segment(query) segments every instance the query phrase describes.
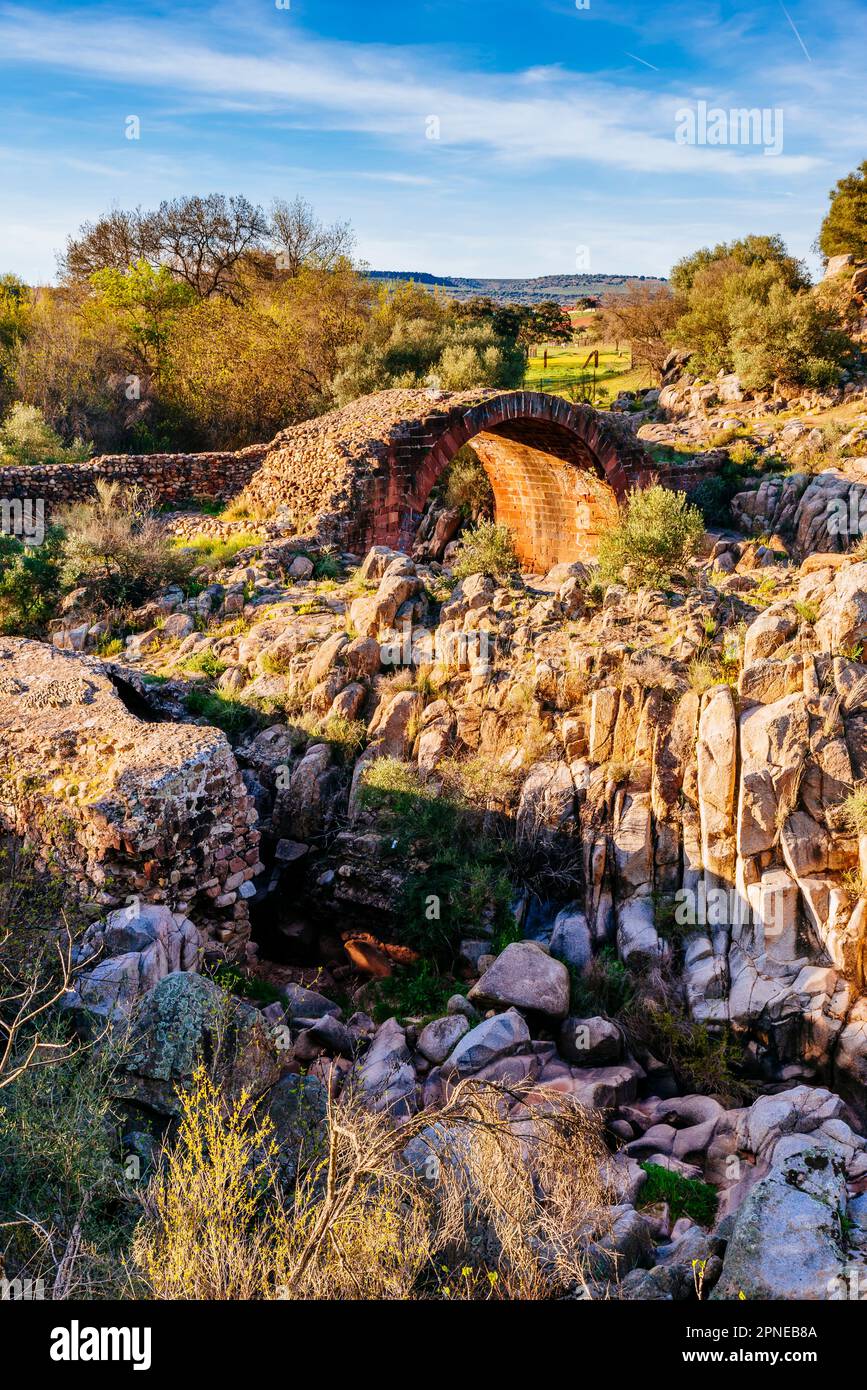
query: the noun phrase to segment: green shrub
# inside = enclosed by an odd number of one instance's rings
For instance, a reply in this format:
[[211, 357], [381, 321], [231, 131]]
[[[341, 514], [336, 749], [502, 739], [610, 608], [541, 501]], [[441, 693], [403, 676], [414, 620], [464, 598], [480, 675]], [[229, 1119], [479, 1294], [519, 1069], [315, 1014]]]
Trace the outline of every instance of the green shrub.
[[738, 488], [721, 472], [713, 476], [702, 479], [693, 490], [692, 501], [699, 509], [706, 524], [710, 526], [726, 526], [731, 524], [730, 502]]
[[853, 832], [860, 834], [867, 830], [867, 787], [856, 788], [842, 803], [841, 809], [845, 822]]
[[475, 520], [481, 516], [492, 517], [494, 509], [494, 495], [488, 476], [479, 458], [470, 447], [465, 445], [457, 452], [449, 466], [444, 493], [445, 501], [448, 507], [459, 509], [465, 517]]
[[259, 715], [254, 709], [225, 693], [194, 688], [186, 697], [186, 707], [189, 713], [201, 716], [210, 724], [221, 729], [231, 737], [241, 736], [252, 724], [259, 722]]
[[263, 1004], [281, 1001], [280, 991], [266, 981], [244, 974], [238, 966], [222, 961], [214, 970], [211, 976], [215, 983], [232, 994]]
[[21, 635], [40, 635], [54, 612], [60, 596], [60, 533], [55, 529], [48, 532], [42, 546], [28, 547], [15, 537], [0, 533], [0, 632]]
[[574, 967], [570, 969], [571, 985], [571, 1012], [583, 1017], [589, 1017], [599, 1014], [611, 1017], [616, 1017], [628, 1010], [634, 1000], [634, 984], [627, 969], [612, 946], [605, 946], [591, 960], [581, 973]]
[[713, 1186], [697, 1179], [686, 1178], [679, 1173], [649, 1162], [639, 1164], [648, 1177], [639, 1192], [638, 1205], [642, 1208], [665, 1202], [669, 1208], [672, 1223], [685, 1215], [703, 1227], [711, 1226], [715, 1218], [718, 1202], [717, 1193]]
[[704, 1023], [691, 1018], [678, 1000], [668, 993], [656, 999], [646, 994], [638, 995], [624, 1022], [628, 1031], [669, 1067], [685, 1092], [711, 1095], [733, 1105], [752, 1098], [751, 1086], [740, 1078], [739, 1069], [743, 1059], [742, 1044], [729, 1027], [722, 1027], [713, 1031]]
[[732, 463], [740, 467], [752, 468], [758, 460], [758, 454], [754, 445], [745, 439], [735, 439], [729, 450], [729, 457]]
[[34, 406], [17, 402], [10, 409], [0, 428], [0, 464], [23, 466], [60, 463], [71, 464], [86, 461], [93, 449], [78, 438], [71, 445], [65, 446], [61, 438], [46, 422], [40, 411]]
[[391, 976], [376, 982], [372, 990], [374, 997], [373, 1016], [379, 1023], [390, 1017], [431, 1019], [445, 1013], [448, 1000], [455, 993], [466, 993], [467, 985], [458, 983], [451, 975], [442, 973], [433, 962], [423, 959], [413, 965], [397, 966]]
[[343, 568], [337, 555], [329, 553], [323, 553], [314, 563], [313, 578], [321, 580], [336, 580], [340, 578], [343, 572]]
[[[130, 1183], [117, 1133], [121, 1117], [111, 1099], [115, 1062], [112, 1048], [105, 1043], [97, 1049], [80, 1051], [51, 1066], [32, 1066], [2, 1092], [0, 1111], [0, 1211], [3, 1215], [3, 1272], [7, 1278], [45, 1278], [46, 1297], [51, 1298], [56, 1276], [56, 1258], [68, 1247], [78, 1223], [79, 1244], [67, 1273], [71, 1280], [64, 1296], [97, 1299], [128, 1297], [131, 1292], [122, 1261], [139, 1211], [134, 1180]], [[66, 1041], [59, 1024], [44, 1036], [47, 1043]]]
[[354, 762], [365, 745], [367, 734], [367, 727], [363, 720], [352, 720], [340, 715], [334, 715], [315, 721], [310, 728], [311, 738], [329, 743], [340, 761], [347, 764]]
[[172, 583], [183, 584], [188, 578], [194, 563], [188, 555], [176, 548], [164, 530], [147, 493], [137, 486], [125, 490], [116, 482], [98, 481], [95, 500], [73, 504], [59, 515], [58, 523], [63, 532], [61, 547], [61, 583], [66, 591], [83, 585], [89, 590], [88, 599], [93, 606], [104, 609], [140, 604]]
[[793, 600], [793, 607], [802, 621], [812, 625], [818, 620], [818, 609], [816, 605], [801, 601]]
[[398, 839], [405, 845], [413, 839], [433, 839], [455, 832], [458, 812], [453, 801], [439, 795], [423, 783], [415, 766], [390, 757], [374, 760], [364, 770], [360, 792], [361, 804], [382, 814], [386, 822], [396, 831]]
[[[510, 907], [513, 890], [502, 868], [502, 847], [480, 831], [480, 819], [451, 792], [435, 792], [421, 782], [415, 766], [388, 757], [369, 764], [364, 772], [360, 792], [361, 805], [375, 812], [390, 843], [390, 851], [402, 868], [409, 862], [396, 918], [396, 935], [410, 948], [421, 950], [439, 966], [451, 967], [461, 937], [478, 933], [480, 926], [491, 935], [492, 941], [507, 944], [515, 923]], [[417, 852], [424, 860], [419, 866], [414, 857]]]
[[600, 577], [607, 582], [617, 582], [628, 577], [630, 588], [642, 585], [666, 586], [673, 572], [682, 569], [697, 550], [704, 533], [704, 521], [699, 508], [691, 504], [684, 493], [670, 491], [658, 485], [632, 492], [621, 512], [620, 523], [601, 537], [598, 561]]
[[254, 532], [242, 532], [226, 537], [212, 537], [204, 536], [178, 542], [180, 554], [190, 553], [192, 565], [202, 565], [212, 569], [219, 569], [228, 566], [239, 552], [250, 547], [263, 545], [265, 541], [263, 536]]
[[197, 652], [177, 663], [177, 669], [188, 674], [200, 674], [212, 679], [217, 679], [227, 668], [226, 663], [220, 660], [211, 649]]
[[519, 570], [520, 566], [514, 546], [513, 536], [508, 527], [492, 522], [481, 522], [463, 534], [451, 569], [457, 578], [462, 579], [474, 574], [481, 574], [493, 578], [505, 578]]

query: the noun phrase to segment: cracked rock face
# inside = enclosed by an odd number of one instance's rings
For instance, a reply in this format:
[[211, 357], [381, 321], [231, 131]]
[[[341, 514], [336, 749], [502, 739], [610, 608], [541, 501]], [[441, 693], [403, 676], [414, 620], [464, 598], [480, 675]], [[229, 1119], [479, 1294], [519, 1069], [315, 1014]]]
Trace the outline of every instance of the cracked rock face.
[[81, 895], [115, 908], [135, 898], [185, 912], [193, 901], [221, 923], [224, 941], [246, 926], [245, 888], [257, 871], [257, 819], [229, 745], [221, 731], [190, 725], [142, 721], [127, 708], [102, 664], [29, 640], [3, 637], [0, 644], [0, 823], [33, 845], [42, 859], [57, 866]]

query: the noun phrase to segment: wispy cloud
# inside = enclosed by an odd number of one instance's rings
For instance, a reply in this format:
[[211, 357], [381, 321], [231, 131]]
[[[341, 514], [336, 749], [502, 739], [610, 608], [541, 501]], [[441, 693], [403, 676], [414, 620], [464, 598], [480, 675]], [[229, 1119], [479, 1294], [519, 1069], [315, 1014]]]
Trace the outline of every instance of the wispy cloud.
[[[269, 53], [229, 51], [182, 19], [175, 22], [96, 17], [85, 11], [73, 17], [40, 13], [37, 24], [29, 11], [10, 6], [0, 10], [0, 50], [9, 61], [167, 93], [175, 104], [183, 94], [222, 110], [297, 113], [305, 125], [372, 134], [415, 149], [420, 160], [433, 155], [432, 144], [453, 151], [482, 151], [505, 165], [575, 161], [609, 168], [668, 174], [712, 173], [740, 177], [750, 168], [764, 177], [805, 173], [818, 162], [814, 154], [787, 154], [767, 161], [758, 150], [676, 145], [674, 140], [675, 112], [696, 95], [685, 91], [655, 91], [606, 78], [544, 69], [510, 75], [471, 72], [455, 66], [450, 76], [432, 80], [429, 73], [443, 69], [421, 50], [393, 50], [381, 45], [328, 42], [311, 37], [278, 12], [279, 30], [269, 29]], [[424, 140], [429, 116], [439, 119], [439, 140]]]

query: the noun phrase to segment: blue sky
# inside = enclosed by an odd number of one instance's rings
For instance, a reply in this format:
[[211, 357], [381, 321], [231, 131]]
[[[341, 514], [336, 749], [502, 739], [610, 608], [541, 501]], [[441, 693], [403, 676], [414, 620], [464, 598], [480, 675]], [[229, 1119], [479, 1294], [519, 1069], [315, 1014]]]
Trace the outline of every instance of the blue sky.
[[[827, 7], [796, 0], [743, 3], [639, 3], [633, 0], [503, 0], [300, 0], [234, 0], [226, 4], [93, 3], [5, 4], [0, 0], [0, 267], [45, 282], [55, 275], [55, 253], [78, 224], [113, 206], [149, 205], [185, 192], [242, 192], [257, 202], [302, 193], [325, 219], [351, 220], [359, 254], [374, 267], [469, 275], [541, 275], [583, 268], [610, 273], [665, 274], [675, 258], [698, 246], [744, 233], [780, 231], [797, 254], [808, 257], [832, 184], [867, 155], [867, 0], [844, 0]], [[783, 111], [783, 153], [768, 157], [759, 146], [682, 144], [676, 141], [677, 113], [702, 101], [715, 108], [756, 107]], [[133, 114], [141, 120], [141, 139], [127, 140], [124, 122]]]

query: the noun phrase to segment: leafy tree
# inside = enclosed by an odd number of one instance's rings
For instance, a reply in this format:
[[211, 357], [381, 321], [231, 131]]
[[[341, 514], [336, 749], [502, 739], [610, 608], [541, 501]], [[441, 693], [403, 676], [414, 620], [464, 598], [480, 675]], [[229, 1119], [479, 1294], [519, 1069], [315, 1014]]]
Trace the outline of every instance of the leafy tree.
[[751, 389], [769, 388], [776, 379], [788, 383], [802, 383], [818, 389], [829, 388], [839, 381], [841, 366], [850, 354], [851, 342], [840, 328], [834, 310], [822, 306], [810, 293], [793, 294], [786, 286], [778, 282], [771, 285], [765, 297], [752, 298], [748, 295], [740, 299], [732, 336], [732, 362], [744, 385]]
[[331, 384], [341, 351], [359, 338], [369, 309], [371, 291], [368, 283], [345, 262], [330, 272], [304, 267], [295, 278], [285, 278], [241, 305], [217, 298], [189, 306], [173, 320], [167, 339], [163, 402], [195, 442], [229, 448], [271, 438], [282, 427], [330, 408], [333, 403]]
[[687, 295], [692, 289], [698, 276], [716, 265], [747, 268], [757, 264], [775, 266], [779, 272], [779, 277], [793, 291], [809, 288], [810, 281], [803, 263], [790, 255], [781, 237], [775, 235], [749, 235], [729, 243], [720, 243], [713, 249], [703, 248], [676, 263], [670, 274], [670, 281], [674, 291]]
[[469, 445], [464, 445], [457, 452], [449, 465], [444, 492], [447, 507], [460, 509], [464, 516], [475, 520], [483, 516], [489, 519], [494, 515], [494, 500], [493, 491], [487, 474], [478, 456]]
[[125, 270], [130, 264], [143, 257], [149, 259], [156, 256], [158, 248], [145, 234], [145, 216], [140, 207], [130, 211], [115, 209], [93, 222], [86, 222], [81, 226], [77, 237], [68, 237], [65, 251], [58, 258], [59, 270], [70, 281], [88, 281], [95, 272], [105, 269]]
[[833, 310], [823, 306], [810, 292], [792, 288], [789, 270], [776, 258], [746, 264], [735, 256], [714, 260], [697, 270], [685, 297], [685, 307], [670, 335], [671, 342], [692, 349], [691, 369], [709, 377], [721, 371], [738, 371], [745, 385], [752, 389], [766, 388], [778, 379], [794, 384], [827, 385], [836, 380], [851, 348], [846, 335], [840, 330]]
[[452, 568], [459, 580], [478, 573], [494, 578], [510, 576], [521, 568], [515, 549], [513, 535], [508, 527], [493, 522], [481, 521], [465, 532], [461, 538]]
[[540, 342], [570, 342], [574, 336], [570, 317], [556, 301], [543, 301], [534, 306], [515, 304], [501, 305], [488, 296], [475, 296], [453, 306], [452, 314], [456, 319], [489, 325], [495, 337], [518, 344], [527, 349]]
[[242, 196], [213, 193], [205, 196], [186, 196], [163, 201], [154, 212], [116, 210], [94, 223], [84, 223], [77, 238], [69, 238], [60, 268], [70, 280], [90, 279], [93, 273], [104, 269], [124, 270], [130, 265], [144, 259], [154, 266], [165, 265], [203, 300], [221, 294], [235, 300], [238, 296], [237, 274], [244, 257], [265, 246], [271, 225], [262, 209]]
[[494, 318], [483, 310], [468, 314], [465, 306], [457, 306], [409, 281], [393, 289], [383, 286], [379, 290], [377, 303], [358, 341], [341, 353], [341, 366], [334, 382], [334, 394], [340, 404], [367, 393], [395, 387], [416, 387], [429, 384], [449, 390], [483, 385], [509, 387], [521, 384], [526, 361], [524, 349], [511, 337], [498, 337]]
[[26, 336], [32, 305], [32, 292], [23, 280], [11, 274], [0, 275], [0, 351], [9, 351]]
[[657, 376], [661, 375], [663, 364], [670, 351], [668, 335], [677, 321], [683, 306], [667, 287], [633, 281], [625, 292], [604, 297], [601, 309], [596, 316], [593, 327], [593, 341], [624, 341], [630, 344], [634, 365], [647, 367]]
[[0, 412], [8, 402], [8, 397], [14, 388], [14, 375], [17, 352], [29, 332], [32, 315], [32, 293], [27, 285], [15, 275], [7, 274], [0, 277]]
[[327, 402], [305, 374], [294, 332], [283, 329], [273, 316], [227, 300], [216, 299], [197, 304], [178, 319], [169, 337], [165, 401], [194, 439], [223, 447], [236, 447], [273, 436], [280, 427], [323, 409]]
[[488, 296], [474, 296], [467, 300], [456, 302], [452, 307], [452, 315], [457, 322], [470, 322], [490, 327], [495, 337], [517, 343], [527, 320], [528, 311], [525, 306], [515, 304], [501, 305]]
[[98, 440], [103, 448], [116, 448], [123, 440], [124, 417], [122, 412], [127, 373], [135, 370], [115, 315], [101, 308], [89, 283], [42, 291], [34, 303], [28, 334], [16, 349], [14, 365], [14, 392], [19, 399], [38, 408], [51, 427], [65, 439], [81, 436]]
[[0, 633], [33, 636], [40, 634], [54, 613], [60, 590], [59, 531], [50, 529], [41, 546], [26, 546], [16, 537], [0, 534]]
[[[325, 267], [327, 249], [346, 243], [346, 236], [306, 245], [305, 261], [294, 275], [279, 271], [266, 243], [239, 256], [227, 281], [231, 293], [201, 293], [177, 271], [175, 260], [154, 232], [167, 205], [156, 213], [113, 214], [77, 246], [76, 274], [91, 265], [87, 278], [70, 278], [58, 289], [44, 290], [34, 300], [26, 338], [14, 349], [7, 395], [33, 403], [65, 438], [86, 433], [104, 451], [241, 446], [273, 436], [279, 428], [333, 405], [331, 382], [338, 368], [338, 356], [361, 337], [374, 299], [373, 287], [342, 254]], [[120, 258], [137, 246], [132, 263]]]
[[164, 265], [155, 268], [146, 260], [140, 259], [122, 271], [111, 267], [92, 273], [90, 280], [99, 297], [108, 308], [116, 312], [126, 331], [132, 356], [143, 369], [158, 378], [163, 370], [166, 347], [172, 326], [181, 310], [195, 301], [195, 292], [189, 284], [177, 280], [170, 269]]
[[36, 464], [75, 463], [84, 461], [91, 453], [90, 447], [77, 438], [70, 446], [65, 446], [62, 439], [46, 422], [38, 408], [16, 401], [0, 427], [0, 464], [27, 466]]
[[840, 179], [830, 194], [831, 204], [821, 227], [818, 239], [819, 248], [826, 259], [839, 254], [852, 254], [856, 260], [867, 260], [867, 159], [859, 165], [857, 170]]
[[554, 300], [541, 302], [525, 311], [524, 321], [517, 339], [528, 348], [541, 342], [570, 343], [574, 332], [569, 314]]

